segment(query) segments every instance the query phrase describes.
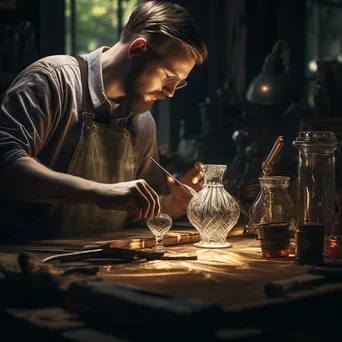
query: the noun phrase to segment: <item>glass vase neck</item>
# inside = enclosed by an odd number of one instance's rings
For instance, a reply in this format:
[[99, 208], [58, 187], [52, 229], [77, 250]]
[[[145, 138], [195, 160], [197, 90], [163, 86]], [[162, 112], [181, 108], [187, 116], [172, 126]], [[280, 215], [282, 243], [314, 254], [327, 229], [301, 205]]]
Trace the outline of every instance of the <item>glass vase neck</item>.
[[204, 175], [204, 185], [206, 186], [210, 185], [214, 185], [218, 186], [219, 185], [223, 186], [223, 181], [222, 183], [224, 173], [225, 173], [227, 167], [226, 165], [212, 164], [204, 164], [203, 163], [202, 168]]
[[280, 176], [265, 176], [259, 178], [261, 188], [265, 189], [272, 188], [279, 188], [284, 189], [289, 187], [290, 177]]

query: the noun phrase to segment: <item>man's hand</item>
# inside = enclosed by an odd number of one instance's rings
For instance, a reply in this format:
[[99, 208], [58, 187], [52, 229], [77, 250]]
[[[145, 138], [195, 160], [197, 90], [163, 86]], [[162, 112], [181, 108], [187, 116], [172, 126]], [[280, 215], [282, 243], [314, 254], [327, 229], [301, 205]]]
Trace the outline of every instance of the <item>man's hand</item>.
[[145, 180], [139, 180], [110, 184], [99, 183], [71, 175], [53, 171], [39, 163], [34, 159], [30, 157], [23, 157], [16, 160], [6, 167], [1, 175], [0, 182], [0, 192], [12, 199], [24, 202], [46, 203], [55, 205], [78, 204], [94, 204], [103, 209], [126, 211], [130, 212], [133, 220], [142, 220], [159, 214], [160, 210], [160, 202], [158, 196]]
[[160, 204], [158, 195], [146, 181], [142, 179], [127, 182], [123, 182], [115, 184], [103, 184], [97, 192], [97, 198], [95, 204], [102, 209], [109, 209], [123, 211], [128, 211], [132, 213], [132, 221], [143, 220], [159, 214], [160, 212]]
[[168, 186], [172, 195], [181, 209], [186, 210], [189, 202], [193, 195], [200, 191], [203, 185], [204, 179], [204, 175], [201, 167], [201, 163], [197, 162], [194, 166], [194, 168], [190, 169], [183, 177], [180, 181], [188, 189], [192, 196], [182, 189], [182, 187], [174, 181], [171, 177], [167, 176], [167, 180]]

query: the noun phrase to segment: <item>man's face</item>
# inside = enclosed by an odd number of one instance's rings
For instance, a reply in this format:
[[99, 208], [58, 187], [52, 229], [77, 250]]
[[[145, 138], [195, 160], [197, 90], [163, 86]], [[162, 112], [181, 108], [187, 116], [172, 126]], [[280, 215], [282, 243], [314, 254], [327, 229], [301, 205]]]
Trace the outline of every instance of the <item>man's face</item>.
[[129, 70], [126, 75], [124, 84], [125, 88], [126, 100], [129, 107], [129, 112], [132, 113], [139, 114], [148, 111], [152, 106], [156, 100], [162, 100], [167, 96], [172, 97], [176, 89], [177, 82], [172, 83], [167, 85], [163, 84], [163, 80], [168, 76], [177, 76], [181, 79], [185, 79], [193, 68], [195, 64], [195, 60], [189, 56], [181, 49], [177, 49], [163, 58], [155, 59], [145, 57], [151, 54], [144, 54], [133, 59]]

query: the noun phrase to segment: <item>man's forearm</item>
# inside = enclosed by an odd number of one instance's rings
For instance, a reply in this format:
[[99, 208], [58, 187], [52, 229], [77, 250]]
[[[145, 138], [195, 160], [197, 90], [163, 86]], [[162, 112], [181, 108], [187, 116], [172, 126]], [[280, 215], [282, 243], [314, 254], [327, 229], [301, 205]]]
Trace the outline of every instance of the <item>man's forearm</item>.
[[27, 202], [37, 202], [55, 204], [76, 204], [91, 203], [95, 202], [96, 194], [96, 188], [100, 186], [100, 183], [92, 182], [79, 177], [53, 171], [40, 164], [30, 157], [24, 157], [15, 161], [3, 170], [0, 180], [0, 189], [9, 197], [16, 200]]
[[161, 210], [163, 213], [167, 213], [174, 220], [179, 218], [185, 215], [186, 211], [185, 209], [180, 207], [178, 202], [176, 201], [172, 195], [167, 195], [163, 196], [160, 196]]

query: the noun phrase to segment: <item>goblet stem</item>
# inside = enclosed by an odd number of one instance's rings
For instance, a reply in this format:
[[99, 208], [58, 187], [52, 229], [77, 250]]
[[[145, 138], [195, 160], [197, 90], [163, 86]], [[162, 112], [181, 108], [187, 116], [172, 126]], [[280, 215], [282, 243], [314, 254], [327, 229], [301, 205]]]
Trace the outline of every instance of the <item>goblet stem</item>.
[[156, 243], [155, 246], [156, 249], [164, 249], [163, 240], [163, 236], [155, 236]]

